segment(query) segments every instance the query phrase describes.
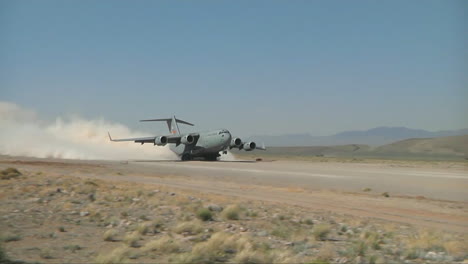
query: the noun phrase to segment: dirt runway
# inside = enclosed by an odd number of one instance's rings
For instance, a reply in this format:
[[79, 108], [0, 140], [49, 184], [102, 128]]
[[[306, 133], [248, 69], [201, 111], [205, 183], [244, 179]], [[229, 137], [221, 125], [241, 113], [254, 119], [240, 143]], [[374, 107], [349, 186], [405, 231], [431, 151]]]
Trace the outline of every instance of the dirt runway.
[[[371, 163], [308, 162], [288, 161], [264, 162], [197, 162], [143, 161], [82, 161], [4, 157], [0, 157], [1, 166], [13, 166], [20, 169], [89, 178], [94, 178], [151, 184], [161, 184], [174, 187], [258, 200], [304, 207], [319, 211], [329, 211], [334, 213], [379, 219], [440, 229], [468, 233], [468, 174], [465, 166], [438, 166], [433, 168], [425, 166], [397, 166], [393, 164]], [[382, 196], [385, 191], [390, 197]]]

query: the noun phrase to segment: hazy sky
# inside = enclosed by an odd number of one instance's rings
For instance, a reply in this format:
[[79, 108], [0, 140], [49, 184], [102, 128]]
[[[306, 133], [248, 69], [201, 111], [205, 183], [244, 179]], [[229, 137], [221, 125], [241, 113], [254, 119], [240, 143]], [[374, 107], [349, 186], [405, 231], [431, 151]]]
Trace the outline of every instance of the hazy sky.
[[122, 123], [134, 128], [163, 131], [164, 125], [137, 123], [140, 118], [166, 117], [175, 114], [182, 119], [193, 122], [201, 129], [225, 127], [238, 135], [301, 133], [324, 135], [347, 130], [362, 130], [378, 126], [403, 126], [433, 130], [468, 128], [467, 41], [467, 22], [468, 5], [466, 1], [239, 1], [16, 1], [0, 1], [0, 100], [12, 102], [36, 110], [48, 119], [74, 113], [90, 119], [99, 118]]

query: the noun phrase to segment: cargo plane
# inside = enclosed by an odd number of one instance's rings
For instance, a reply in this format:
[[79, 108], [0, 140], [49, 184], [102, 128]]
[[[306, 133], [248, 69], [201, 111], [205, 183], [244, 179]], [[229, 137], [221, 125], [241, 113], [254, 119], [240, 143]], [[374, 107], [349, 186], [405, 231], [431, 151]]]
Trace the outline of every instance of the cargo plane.
[[148, 143], [157, 146], [164, 146], [168, 143], [171, 150], [180, 157], [182, 161], [187, 161], [196, 158], [201, 158], [207, 160], [216, 160], [221, 156], [220, 153], [227, 154], [227, 150], [234, 148], [237, 148], [241, 150], [250, 151], [257, 149], [266, 150], [265, 146], [259, 146], [254, 142], [244, 142], [239, 138], [233, 138], [228, 130], [224, 129], [202, 132], [182, 134], [179, 129], [178, 124], [183, 124], [193, 126], [191, 123], [178, 119], [174, 115], [172, 118], [152, 119], [140, 120], [141, 122], [156, 121], [166, 121], [170, 135], [165, 135], [146, 137], [133, 138], [113, 139], [109, 132], [108, 134], [110, 140], [115, 142], [128, 141], [132, 141], [143, 144]]

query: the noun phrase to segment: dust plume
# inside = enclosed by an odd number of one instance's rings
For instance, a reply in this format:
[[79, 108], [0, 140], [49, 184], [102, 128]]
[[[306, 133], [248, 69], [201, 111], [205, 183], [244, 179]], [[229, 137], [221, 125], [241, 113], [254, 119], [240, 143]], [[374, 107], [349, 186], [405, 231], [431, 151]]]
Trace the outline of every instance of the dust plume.
[[236, 159], [234, 155], [229, 151], [228, 150], [227, 154], [221, 154], [220, 158], [219, 159], [219, 160], [226, 161], [236, 161]]
[[42, 158], [89, 159], [123, 160], [128, 159], [177, 159], [176, 155], [170, 151], [168, 147], [156, 147], [151, 144], [142, 145], [131, 142], [110, 142], [106, 131], [110, 131], [113, 135], [121, 137], [136, 137], [149, 135], [133, 131], [121, 124], [109, 122], [102, 119], [88, 120], [77, 117], [64, 118], [59, 116], [53, 122], [41, 120], [36, 112], [21, 107], [13, 103], [0, 101], [0, 155], [25, 156]]

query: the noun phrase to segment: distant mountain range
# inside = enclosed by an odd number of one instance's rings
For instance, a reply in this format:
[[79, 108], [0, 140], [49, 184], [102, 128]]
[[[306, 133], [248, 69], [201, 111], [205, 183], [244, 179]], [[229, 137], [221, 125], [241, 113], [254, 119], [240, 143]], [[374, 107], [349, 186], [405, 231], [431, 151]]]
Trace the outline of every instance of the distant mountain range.
[[401, 140], [415, 138], [431, 138], [452, 136], [467, 135], [468, 133], [468, 129], [440, 131], [435, 132], [418, 129], [412, 129], [404, 127], [378, 127], [363, 131], [347, 131], [329, 136], [314, 136], [307, 134], [293, 134], [273, 136], [260, 135], [249, 138], [251, 140], [260, 143], [264, 142], [266, 146], [327, 146], [336, 145], [359, 144], [363, 144], [373, 146], [377, 146], [387, 144]]

